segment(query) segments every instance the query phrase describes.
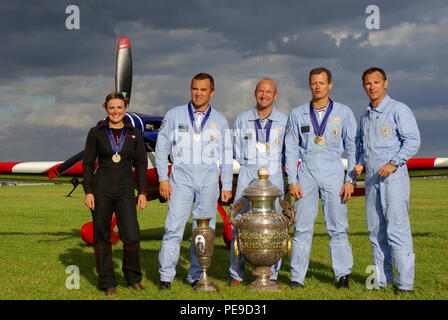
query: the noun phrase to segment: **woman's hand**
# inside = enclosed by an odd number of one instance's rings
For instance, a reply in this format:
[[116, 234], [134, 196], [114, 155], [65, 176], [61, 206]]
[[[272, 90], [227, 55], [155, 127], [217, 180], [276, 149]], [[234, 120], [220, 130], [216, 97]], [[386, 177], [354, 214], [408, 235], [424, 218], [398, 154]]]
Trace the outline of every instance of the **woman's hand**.
[[147, 204], [147, 199], [145, 194], [139, 194], [137, 200], [137, 204], [140, 211], [144, 210]]
[[89, 209], [94, 210], [95, 208], [95, 202], [94, 195], [91, 193], [89, 193], [85, 195], [85, 204]]

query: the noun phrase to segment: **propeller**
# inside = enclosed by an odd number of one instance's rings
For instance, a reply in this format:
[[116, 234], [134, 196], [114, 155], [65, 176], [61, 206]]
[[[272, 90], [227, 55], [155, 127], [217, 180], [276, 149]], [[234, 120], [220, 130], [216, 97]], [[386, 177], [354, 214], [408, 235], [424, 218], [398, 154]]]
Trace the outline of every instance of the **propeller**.
[[124, 96], [130, 99], [131, 95], [132, 81], [132, 58], [130, 42], [130, 38], [119, 38], [117, 45], [116, 65], [115, 86], [115, 91], [122, 92]]

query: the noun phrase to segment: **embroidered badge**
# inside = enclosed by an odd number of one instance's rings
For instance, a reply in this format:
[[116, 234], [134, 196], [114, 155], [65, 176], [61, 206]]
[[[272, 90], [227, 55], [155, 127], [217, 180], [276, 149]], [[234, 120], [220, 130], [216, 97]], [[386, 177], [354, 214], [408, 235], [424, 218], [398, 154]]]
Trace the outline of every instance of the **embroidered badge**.
[[381, 133], [383, 137], [387, 138], [390, 134], [392, 130], [391, 129], [389, 126], [383, 126], [381, 130]]
[[331, 136], [334, 138], [338, 138], [339, 137], [339, 133], [340, 133], [338, 128], [334, 128], [331, 132]]
[[217, 137], [215, 132], [212, 132], [210, 135], [209, 140], [212, 144], [213, 143], [215, 142]]
[[210, 126], [212, 128], [216, 128], [216, 124], [215, 123], [211, 123]]

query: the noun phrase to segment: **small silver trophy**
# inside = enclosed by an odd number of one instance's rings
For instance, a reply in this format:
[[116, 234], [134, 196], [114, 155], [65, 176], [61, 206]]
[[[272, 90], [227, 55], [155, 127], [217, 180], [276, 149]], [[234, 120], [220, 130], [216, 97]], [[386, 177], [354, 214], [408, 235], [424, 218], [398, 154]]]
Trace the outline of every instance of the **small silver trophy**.
[[196, 283], [194, 287], [195, 291], [216, 291], [219, 289], [210, 278], [209, 279], [206, 272], [210, 264], [214, 249], [214, 245], [215, 233], [214, 229], [209, 226], [209, 223], [212, 218], [197, 218], [193, 219], [197, 222], [197, 226], [192, 232], [192, 240], [194, 248], [195, 253], [197, 257], [199, 264], [202, 269], [202, 274], [200, 280]]

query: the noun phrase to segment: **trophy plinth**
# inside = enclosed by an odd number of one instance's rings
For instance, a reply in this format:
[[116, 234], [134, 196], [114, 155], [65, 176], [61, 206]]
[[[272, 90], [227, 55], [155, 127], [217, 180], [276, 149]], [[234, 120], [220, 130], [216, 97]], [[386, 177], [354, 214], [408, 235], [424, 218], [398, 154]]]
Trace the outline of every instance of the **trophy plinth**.
[[192, 239], [194, 250], [198, 260], [199, 264], [202, 269], [202, 274], [200, 280], [196, 283], [194, 287], [195, 291], [216, 291], [219, 289], [209, 277], [208, 277], [206, 272], [210, 264], [213, 253], [214, 247], [214, 243], [215, 233], [214, 229], [209, 226], [210, 218], [196, 218], [194, 219], [197, 223], [197, 227], [192, 231]]

